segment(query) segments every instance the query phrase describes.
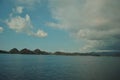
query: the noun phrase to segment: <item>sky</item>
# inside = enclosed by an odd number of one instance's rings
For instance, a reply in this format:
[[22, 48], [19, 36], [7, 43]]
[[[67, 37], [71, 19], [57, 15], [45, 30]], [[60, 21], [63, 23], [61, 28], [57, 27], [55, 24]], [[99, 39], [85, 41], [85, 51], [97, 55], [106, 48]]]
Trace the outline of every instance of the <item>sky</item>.
[[52, 52], [58, 51], [73, 52], [88, 52], [97, 51], [101, 52], [116, 51], [120, 51], [120, 44], [119, 46], [120, 40], [120, 0], [0, 0], [0, 49], [7, 50], [9, 50], [13, 48], [17, 48], [20, 50], [24, 48], [27, 48], [33, 50], [37, 48], [47, 51]]

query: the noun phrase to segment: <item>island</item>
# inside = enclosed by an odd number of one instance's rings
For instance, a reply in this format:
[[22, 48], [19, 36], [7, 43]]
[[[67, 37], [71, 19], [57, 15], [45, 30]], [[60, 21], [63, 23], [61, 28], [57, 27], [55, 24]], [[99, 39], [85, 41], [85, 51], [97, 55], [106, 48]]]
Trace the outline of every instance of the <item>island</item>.
[[21, 50], [16, 49], [18, 48], [14, 48], [8, 51], [4, 50], [0, 50], [0, 54], [27, 54], [40, 55], [57, 55], [70, 56], [116, 56], [120, 57], [120, 52], [93, 52], [85, 53], [75, 52], [71, 53], [69, 52], [70, 53], [66, 52], [57, 51], [52, 53], [52, 52], [43, 51], [39, 49], [32, 50], [25, 48]]

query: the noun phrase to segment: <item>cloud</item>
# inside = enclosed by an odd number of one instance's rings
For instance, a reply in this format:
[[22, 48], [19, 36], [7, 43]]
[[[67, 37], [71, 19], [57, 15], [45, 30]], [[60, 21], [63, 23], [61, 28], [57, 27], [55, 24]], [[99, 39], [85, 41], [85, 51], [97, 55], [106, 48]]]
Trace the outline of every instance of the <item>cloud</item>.
[[17, 0], [15, 1], [16, 3], [15, 4], [21, 5], [30, 9], [32, 9], [38, 4], [40, 4], [41, 0]]
[[22, 6], [17, 6], [17, 7], [12, 9], [12, 13], [9, 14], [9, 17], [17, 16], [23, 13], [24, 7]]
[[[9, 16], [11, 17], [9, 18], [5, 21], [9, 28], [13, 30], [18, 33], [24, 33], [31, 36], [42, 37], [46, 37], [47, 36], [47, 32], [46, 34], [43, 30], [39, 30], [36, 32], [33, 31], [34, 27], [35, 28], [32, 24], [30, 16], [27, 14], [26, 13], [25, 17], [22, 17], [17, 14], [14, 14], [17, 12], [14, 11], [10, 14], [13, 14]], [[21, 7], [17, 7], [16, 10], [18, 9], [18, 13], [19, 11], [19, 9], [17, 8], [21, 8]]]
[[119, 50], [120, 37], [120, 22], [119, 24], [120, 18], [120, 10], [119, 12], [120, 4], [119, 6], [120, 1], [118, 0], [81, 0], [50, 0], [49, 3], [52, 15], [52, 17], [57, 21], [55, 22], [48, 22], [47, 25], [50, 26], [62, 29], [68, 30], [71, 36], [72, 34], [74, 38], [75, 37], [80, 40], [85, 40], [86, 42], [86, 43], [83, 48], [80, 48], [85, 51], [88, 50], [88, 51], [93, 49], [100, 50]]
[[2, 33], [4, 29], [2, 28], [4, 27], [0, 27], [0, 33]]
[[16, 11], [21, 14], [23, 11], [23, 7], [19, 6], [16, 8]]
[[48, 34], [42, 30], [39, 29], [37, 32], [38, 33], [33, 34], [37, 37], [46, 37]]
[[24, 30], [29, 29], [27, 28], [31, 29], [33, 27], [31, 23], [30, 17], [27, 13], [25, 17], [25, 18], [20, 16], [16, 16], [11, 18], [7, 20], [6, 21], [6, 22], [10, 29], [12, 29], [16, 31], [17, 32], [22, 32]]

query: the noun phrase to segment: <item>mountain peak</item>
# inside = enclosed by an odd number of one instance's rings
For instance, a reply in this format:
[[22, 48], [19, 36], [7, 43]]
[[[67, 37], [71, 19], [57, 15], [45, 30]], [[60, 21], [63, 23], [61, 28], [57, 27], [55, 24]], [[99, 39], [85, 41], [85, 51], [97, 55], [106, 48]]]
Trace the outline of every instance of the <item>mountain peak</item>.
[[11, 49], [9, 52], [12, 53], [19, 53], [19, 50], [16, 48]]

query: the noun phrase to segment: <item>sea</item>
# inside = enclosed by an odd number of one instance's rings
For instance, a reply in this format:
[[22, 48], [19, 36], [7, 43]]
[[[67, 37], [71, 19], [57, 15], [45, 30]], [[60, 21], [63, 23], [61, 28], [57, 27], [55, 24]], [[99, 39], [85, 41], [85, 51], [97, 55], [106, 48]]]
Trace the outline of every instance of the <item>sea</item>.
[[104, 56], [75, 56], [49, 55], [33, 55], [15, 54], [0, 54], [0, 80], [120, 80], [120, 57]]

